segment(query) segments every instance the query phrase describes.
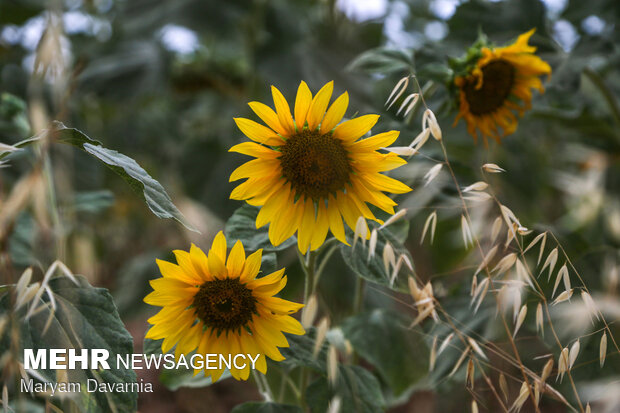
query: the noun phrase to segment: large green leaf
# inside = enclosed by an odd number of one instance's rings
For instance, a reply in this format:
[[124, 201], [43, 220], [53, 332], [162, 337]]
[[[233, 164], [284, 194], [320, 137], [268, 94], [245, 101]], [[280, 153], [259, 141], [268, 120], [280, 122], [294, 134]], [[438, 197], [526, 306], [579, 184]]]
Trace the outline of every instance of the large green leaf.
[[[91, 349], [105, 349], [109, 351], [109, 370], [73, 369], [66, 370], [68, 381], [81, 383], [81, 392], [79, 397], [61, 399], [57, 398], [52, 399], [66, 411], [71, 411], [75, 404], [80, 412], [126, 412], [135, 411], [137, 407], [137, 392], [87, 392], [87, 380], [91, 378], [107, 384], [136, 382], [136, 376], [133, 370], [116, 365], [116, 355], [132, 354], [133, 350], [133, 343], [130, 335], [125, 329], [110, 295], [106, 289], [92, 287], [82, 276], [76, 276], [77, 284], [63, 277], [50, 280], [49, 285], [56, 306], [49, 327], [45, 328], [49, 318], [50, 311], [44, 310], [25, 320], [27, 307], [23, 307], [17, 312], [20, 317], [18, 357], [22, 358], [23, 348], [42, 349], [60, 348]], [[56, 381], [56, 370], [42, 369], [37, 372], [48, 381], [52, 382]], [[2, 312], [11, 311], [9, 294], [4, 294], [0, 299], [0, 308]], [[9, 338], [7, 334], [0, 340], [0, 355], [9, 350]], [[51, 304], [49, 296], [43, 293], [40, 304]]]
[[284, 366], [289, 367], [306, 367], [323, 374], [326, 372], [326, 364], [327, 344], [323, 343], [316, 356], [313, 354], [316, 336], [316, 328], [309, 328], [304, 335], [293, 335], [287, 334], [287, 339], [289, 344], [289, 348], [282, 348], [281, 353], [286, 359], [280, 363]]
[[226, 223], [225, 232], [227, 240], [231, 243], [241, 240], [246, 250], [254, 251], [262, 248], [265, 251], [277, 251], [282, 250], [296, 243], [295, 237], [291, 237], [278, 246], [273, 246], [269, 240], [268, 233], [268, 227], [265, 226], [259, 229], [256, 228], [256, 218], [260, 208], [246, 204], [236, 210]]
[[312, 413], [323, 413], [327, 411], [330, 401], [337, 395], [341, 400], [341, 412], [369, 413], [377, 413], [384, 412], [384, 400], [381, 392], [380, 383], [370, 372], [359, 366], [340, 366], [338, 372], [338, 377], [335, 386], [330, 386], [326, 378], [322, 377], [311, 383], [306, 392], [306, 400], [311, 409]]
[[177, 209], [161, 184], [150, 176], [135, 160], [114, 150], [103, 147], [100, 142], [92, 139], [77, 129], [67, 127], [59, 122], [54, 122], [52, 130], [53, 136], [56, 141], [72, 145], [90, 154], [106, 165], [127, 182], [132, 189], [142, 197], [151, 211], [158, 217], [164, 219], [175, 219], [187, 228], [197, 232], [185, 219], [181, 212]]
[[[369, 258], [369, 241], [364, 247], [359, 239], [354, 248], [343, 244], [340, 249], [343, 258], [345, 262], [356, 274], [369, 281], [386, 286], [392, 289], [405, 292], [407, 291], [407, 278], [406, 271], [409, 271], [404, 263], [402, 263], [399, 273], [392, 282], [392, 268], [387, 273], [383, 261], [383, 252], [388, 242], [393, 248], [396, 262], [401, 255], [405, 255], [413, 266], [413, 260], [410, 254], [399, 238], [392, 233], [388, 228], [384, 228], [378, 231], [376, 248], [374, 257]], [[369, 222], [370, 230], [378, 228], [379, 224], [373, 222]], [[398, 228], [402, 229], [400, 225]]]
[[342, 328], [345, 336], [350, 342], [357, 353], [376, 368], [379, 374], [388, 385], [396, 397], [400, 396], [413, 385], [428, 374], [428, 349], [419, 330], [408, 329], [408, 324], [412, 321], [401, 314], [383, 309], [376, 309], [371, 312], [353, 316], [344, 322]]
[[230, 413], [303, 413], [303, 411], [300, 407], [292, 405], [282, 404], [270, 402], [249, 402], [236, 406]]

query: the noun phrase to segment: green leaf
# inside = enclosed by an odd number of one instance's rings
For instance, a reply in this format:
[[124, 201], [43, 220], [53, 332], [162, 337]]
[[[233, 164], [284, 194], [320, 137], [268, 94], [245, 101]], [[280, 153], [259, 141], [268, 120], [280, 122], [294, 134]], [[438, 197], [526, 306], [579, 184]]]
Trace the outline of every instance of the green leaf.
[[277, 255], [274, 253], [268, 253], [262, 255], [261, 269], [260, 270], [263, 276], [270, 274], [277, 271]]
[[377, 309], [369, 313], [360, 314], [347, 319], [343, 324], [342, 329], [345, 335], [357, 353], [364, 359], [375, 367], [381, 377], [389, 386], [396, 397], [400, 396], [413, 385], [427, 375], [429, 358], [428, 349], [419, 330], [408, 329], [408, 324], [412, 321], [399, 313], [382, 309]]
[[310, 384], [306, 391], [306, 400], [311, 409], [312, 413], [323, 413], [328, 410], [329, 402], [336, 396], [340, 397], [341, 401], [341, 412], [372, 413], [377, 413], [384, 412], [384, 407], [385, 403], [381, 391], [380, 385], [378, 381], [370, 372], [359, 366], [351, 366], [341, 365], [339, 368], [337, 381], [335, 386], [330, 386], [326, 378], [322, 377]]
[[112, 192], [108, 190], [101, 190], [97, 191], [88, 191], [76, 193], [74, 198], [73, 207], [76, 212], [86, 212], [94, 214], [101, 212], [110, 207], [114, 204], [115, 198]]
[[[359, 276], [369, 281], [386, 286], [394, 290], [408, 292], [406, 271], [410, 271], [403, 261], [400, 270], [393, 283], [391, 279], [393, 268], [390, 267], [390, 272], [386, 271], [383, 261], [383, 252], [387, 243], [391, 245], [394, 251], [395, 259], [397, 262], [401, 255], [405, 255], [413, 266], [413, 260], [410, 254], [401, 241], [386, 227], [378, 231], [378, 237], [374, 257], [369, 259], [368, 240], [365, 247], [359, 239], [354, 248], [343, 244], [340, 248], [341, 254], [346, 264]], [[370, 231], [380, 226], [374, 222], [369, 222]]]
[[413, 66], [413, 61], [411, 55], [402, 50], [391, 49], [383, 47], [372, 49], [361, 54], [357, 57], [347, 66], [347, 70], [358, 71], [369, 73], [376, 73], [387, 74], [395, 72], [401, 72], [410, 70]]
[[116, 151], [102, 147], [101, 143], [90, 138], [82, 132], [73, 128], [68, 128], [59, 122], [54, 122], [53, 129], [53, 135], [59, 142], [72, 145], [90, 154], [106, 165], [127, 182], [134, 191], [142, 196], [150, 210], [158, 217], [164, 219], [173, 218], [190, 230], [197, 232], [185, 219], [181, 213], [173, 203], [163, 187], [158, 181], [154, 179], [133, 159]]
[[312, 327], [306, 331], [306, 335], [295, 335], [287, 334], [286, 337], [289, 344], [289, 348], [282, 348], [281, 353], [286, 359], [279, 364], [288, 367], [306, 367], [323, 374], [326, 372], [326, 362], [327, 346], [324, 342], [315, 358], [313, 352], [315, 344], [316, 334], [316, 329]]
[[236, 210], [226, 223], [225, 232], [226, 237], [231, 247], [237, 240], [241, 240], [246, 250], [255, 251], [262, 248], [265, 251], [278, 251], [288, 248], [296, 243], [295, 237], [291, 237], [278, 246], [273, 246], [269, 240], [268, 233], [268, 227], [265, 226], [259, 229], [256, 228], [256, 218], [260, 209], [259, 207], [253, 206], [246, 204]]
[[147, 355], [157, 355], [162, 354], [162, 347], [163, 339], [153, 340], [154, 339], [145, 338], [143, 342], [143, 353]]
[[[56, 310], [50, 315], [50, 310], [43, 310], [25, 320], [28, 307], [24, 306], [17, 312], [20, 317], [18, 358], [22, 357], [24, 348], [42, 349], [59, 348], [91, 349], [96, 348], [109, 350], [109, 370], [70, 369], [66, 370], [68, 381], [82, 383], [80, 397], [60, 399], [51, 399], [66, 411], [73, 411], [76, 404], [79, 411], [98, 412], [121, 411], [135, 411], [137, 407], [137, 392], [87, 392], [86, 379], [93, 379], [110, 384], [136, 382], [135, 371], [116, 365], [116, 354], [124, 355], [133, 353], [133, 344], [131, 335], [125, 329], [110, 295], [106, 289], [92, 287], [84, 277], [76, 276], [77, 284], [64, 277], [50, 279], [49, 286], [53, 294]], [[9, 293], [0, 298], [0, 308], [2, 312], [12, 311]], [[37, 372], [52, 383], [56, 380], [56, 370], [42, 369]], [[6, 335], [0, 339], [0, 354], [4, 354], [10, 347], [9, 339]], [[42, 294], [39, 305], [52, 305], [48, 294]], [[49, 319], [49, 328], [45, 328]]]
[[235, 407], [230, 413], [303, 413], [303, 411], [300, 407], [292, 405], [282, 404], [270, 402], [247, 402], [242, 404]]
[[[30, 127], [28, 119], [27, 106], [26, 102], [21, 98], [6, 92], [0, 93], [0, 137], [3, 143], [10, 143], [5, 141], [4, 136], [8, 137], [12, 139], [28, 136], [30, 132]], [[26, 145], [28, 140], [12, 145], [19, 148]], [[9, 153], [0, 153], [0, 159], [4, 158]]]

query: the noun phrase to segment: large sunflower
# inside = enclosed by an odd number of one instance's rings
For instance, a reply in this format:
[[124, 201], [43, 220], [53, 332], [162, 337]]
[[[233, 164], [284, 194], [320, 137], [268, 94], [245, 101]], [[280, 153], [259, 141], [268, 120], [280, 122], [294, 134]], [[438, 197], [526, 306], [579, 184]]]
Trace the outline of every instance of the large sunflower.
[[497, 48], [483, 47], [475, 55], [480, 57], [469, 71], [462, 76], [456, 75], [454, 82], [459, 91], [459, 111], [455, 123], [461, 118], [465, 119], [469, 133], [476, 139], [478, 130], [487, 144], [487, 138], [492, 138], [499, 142], [502, 137], [512, 133], [516, 130], [518, 122], [513, 110], [517, 111], [520, 116], [531, 107], [532, 89], [536, 89], [542, 93], [544, 89], [539, 76], [551, 74], [551, 67], [544, 61], [535, 55], [536, 47], [528, 45], [529, 38], [533, 35], [535, 28], [518, 37], [515, 43], [505, 47]]
[[[153, 325], [145, 337], [156, 340], [163, 338], [162, 350], [165, 354], [176, 344], [175, 355], [187, 354], [195, 350], [200, 354], [220, 354], [224, 355], [251, 354], [254, 359], [259, 354], [255, 367], [264, 374], [267, 369], [265, 355], [276, 361], [284, 359], [277, 347], [288, 347], [288, 341], [282, 333], [304, 334], [304, 330], [299, 322], [289, 315], [304, 306], [274, 296], [286, 285], [287, 279], [283, 269], [260, 278], [256, 278], [260, 270], [262, 249], [246, 257], [241, 241], [237, 241], [226, 260], [226, 239], [220, 231], [215, 238], [207, 257], [201, 249], [192, 244], [190, 251], [174, 250], [177, 264], [156, 260], [163, 277], [150, 281], [154, 290], [143, 299], [146, 303], [163, 308], [147, 321]], [[250, 372], [249, 363], [245, 369], [230, 368], [233, 378], [246, 380]], [[224, 370], [205, 370], [203, 374], [211, 376], [213, 382], [219, 379]]]
[[259, 102], [250, 102], [249, 106], [267, 126], [242, 118], [234, 118], [242, 133], [255, 142], [244, 142], [233, 147], [229, 150], [257, 158], [242, 165], [231, 174], [230, 181], [249, 178], [233, 190], [231, 199], [245, 200], [251, 205], [262, 206], [256, 220], [257, 229], [269, 223], [269, 238], [271, 243], [277, 246], [297, 232], [299, 249], [303, 253], [316, 249], [324, 242], [329, 229], [337, 239], [346, 244], [343, 221], [354, 230], [359, 216], [379, 221], [365, 203], [370, 203], [393, 215], [396, 203], [382, 192], [403, 193], [411, 190], [408, 186], [380, 173], [402, 166], [406, 161], [391, 153], [378, 153], [378, 149], [389, 146], [397, 139], [399, 131], [390, 131], [360, 140], [377, 122], [379, 115], [369, 114], [340, 123], [348, 107], [348, 95], [346, 91], [328, 108], [333, 89], [333, 82], [326, 83], [313, 98], [307, 84], [302, 81], [298, 89], [293, 118], [288, 103], [278, 89], [271, 86], [276, 111]]

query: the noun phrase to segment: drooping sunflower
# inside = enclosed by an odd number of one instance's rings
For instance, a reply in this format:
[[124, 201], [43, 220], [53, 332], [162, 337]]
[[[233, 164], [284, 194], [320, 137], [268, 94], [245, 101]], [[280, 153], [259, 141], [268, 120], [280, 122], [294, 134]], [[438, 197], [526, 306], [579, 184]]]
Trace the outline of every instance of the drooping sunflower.
[[473, 53], [467, 54], [475, 60], [468, 59], [466, 72], [455, 76], [454, 83], [459, 93], [459, 112], [455, 120], [455, 124], [462, 118], [466, 120], [468, 132], [476, 139], [479, 131], [486, 145], [488, 137], [499, 142], [502, 137], [513, 133], [517, 129], [518, 121], [513, 111], [522, 116], [525, 110], [531, 108], [532, 89], [545, 92], [539, 76], [552, 74], [550, 65], [534, 54], [536, 47], [527, 44], [535, 29], [520, 35], [514, 43], [506, 47], [494, 48], [483, 45]]
[[[267, 368], [265, 356], [279, 362], [284, 359], [277, 347], [289, 347], [283, 332], [300, 335], [305, 333], [301, 324], [290, 315], [304, 306], [273, 296], [283, 289], [287, 282], [283, 269], [257, 279], [261, 264], [262, 250], [258, 250], [246, 258], [242, 242], [238, 240], [226, 258], [227, 246], [225, 237], [221, 231], [216, 236], [207, 257], [201, 249], [192, 244], [190, 251], [174, 250], [177, 264], [156, 260], [163, 277], [150, 281], [154, 290], [143, 299], [146, 303], [163, 308], [147, 321], [153, 325], [145, 336], [151, 339], [163, 339], [162, 352], [166, 353], [176, 345], [175, 352], [178, 358], [181, 354], [186, 355], [195, 350], [200, 354], [221, 354], [225, 356], [240, 354], [260, 355], [255, 367], [264, 374]], [[231, 374], [237, 380], [249, 378], [250, 368], [249, 364], [243, 369], [231, 368]], [[211, 376], [213, 382], [219, 379], [224, 370], [204, 369], [205, 376]]]
[[396, 203], [382, 192], [403, 193], [411, 190], [408, 186], [380, 173], [394, 169], [407, 162], [393, 153], [380, 153], [376, 151], [392, 144], [399, 135], [399, 131], [390, 131], [360, 140], [376, 123], [380, 115], [368, 114], [341, 123], [348, 106], [349, 96], [346, 91], [328, 107], [333, 91], [333, 81], [324, 85], [314, 97], [304, 81], [299, 84], [294, 107], [294, 119], [287, 102], [280, 91], [272, 86], [272, 93], [276, 111], [261, 102], [250, 102], [249, 106], [267, 126], [244, 118], [235, 118], [235, 122], [242, 132], [254, 142], [245, 142], [234, 146], [229, 150], [257, 158], [242, 165], [231, 174], [230, 181], [249, 178], [233, 190], [231, 199], [246, 200], [249, 204], [262, 207], [256, 219], [257, 229], [270, 223], [268, 234], [272, 244], [276, 246], [297, 233], [299, 251], [303, 253], [316, 249], [324, 243], [329, 230], [338, 240], [347, 244], [343, 221], [354, 230], [359, 216], [380, 222], [366, 204], [372, 204], [391, 214]]

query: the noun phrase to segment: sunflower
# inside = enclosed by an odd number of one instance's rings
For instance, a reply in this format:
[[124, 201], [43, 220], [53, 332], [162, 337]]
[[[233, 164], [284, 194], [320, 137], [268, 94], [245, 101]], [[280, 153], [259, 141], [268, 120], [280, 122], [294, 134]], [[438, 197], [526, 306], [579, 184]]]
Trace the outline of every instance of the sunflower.
[[236, 124], [245, 135], [254, 142], [245, 142], [234, 146], [229, 150], [257, 158], [242, 165], [231, 174], [230, 181], [249, 178], [233, 190], [231, 199], [246, 200], [249, 204], [262, 207], [256, 219], [257, 229], [270, 223], [268, 234], [272, 244], [276, 246], [297, 233], [299, 251], [305, 254], [308, 250], [315, 250], [324, 243], [329, 230], [340, 241], [347, 244], [343, 220], [351, 229], [355, 229], [359, 216], [380, 222], [366, 204], [374, 205], [390, 214], [394, 213], [395, 202], [382, 192], [403, 193], [411, 190], [408, 186], [380, 173], [402, 166], [406, 161], [391, 153], [378, 153], [378, 149], [389, 146], [397, 139], [399, 131], [390, 131], [360, 140], [377, 122], [379, 115], [369, 114], [340, 123], [347, 109], [349, 98], [346, 91], [328, 107], [333, 90], [333, 81], [324, 85], [314, 97], [304, 81], [299, 86], [294, 106], [294, 119], [287, 102], [279, 90], [271, 86], [276, 111], [261, 102], [250, 102], [249, 106], [267, 126], [242, 118], [235, 118]]
[[462, 75], [455, 76], [454, 83], [459, 92], [459, 112], [455, 121], [455, 125], [461, 117], [466, 120], [468, 132], [477, 140], [477, 130], [480, 132], [486, 144], [489, 137], [499, 142], [501, 138], [516, 131], [518, 121], [513, 111], [517, 111], [520, 116], [531, 107], [532, 88], [544, 93], [544, 89], [539, 76], [552, 74], [548, 63], [535, 55], [536, 48], [527, 44], [536, 29], [532, 29], [518, 37], [515, 43], [508, 46], [499, 48], [481, 47], [478, 53], [473, 54], [478, 60]]
[[[266, 372], [266, 356], [276, 361], [284, 359], [277, 347], [289, 347], [283, 332], [300, 335], [305, 333], [300, 323], [289, 315], [304, 306], [274, 296], [286, 285], [287, 279], [283, 269], [257, 279], [260, 268], [262, 249], [246, 257], [241, 241], [237, 241], [226, 258], [227, 245], [224, 234], [220, 231], [215, 238], [207, 257], [201, 249], [192, 244], [189, 252], [178, 250], [173, 251], [178, 264], [156, 260], [163, 277], [149, 282], [154, 290], [143, 299], [146, 303], [163, 308], [147, 321], [153, 325], [145, 336], [152, 340], [163, 339], [162, 352], [166, 353], [176, 345], [175, 352], [177, 358], [196, 350], [198, 354], [220, 354], [225, 356], [239, 354], [250, 354], [254, 358], [259, 355], [255, 367], [262, 373]], [[249, 364], [243, 369], [230, 368], [233, 378], [246, 380], [250, 372]], [[205, 376], [211, 375], [212, 382], [218, 381], [224, 370], [204, 370]], [[201, 370], [194, 370], [197, 375]]]

